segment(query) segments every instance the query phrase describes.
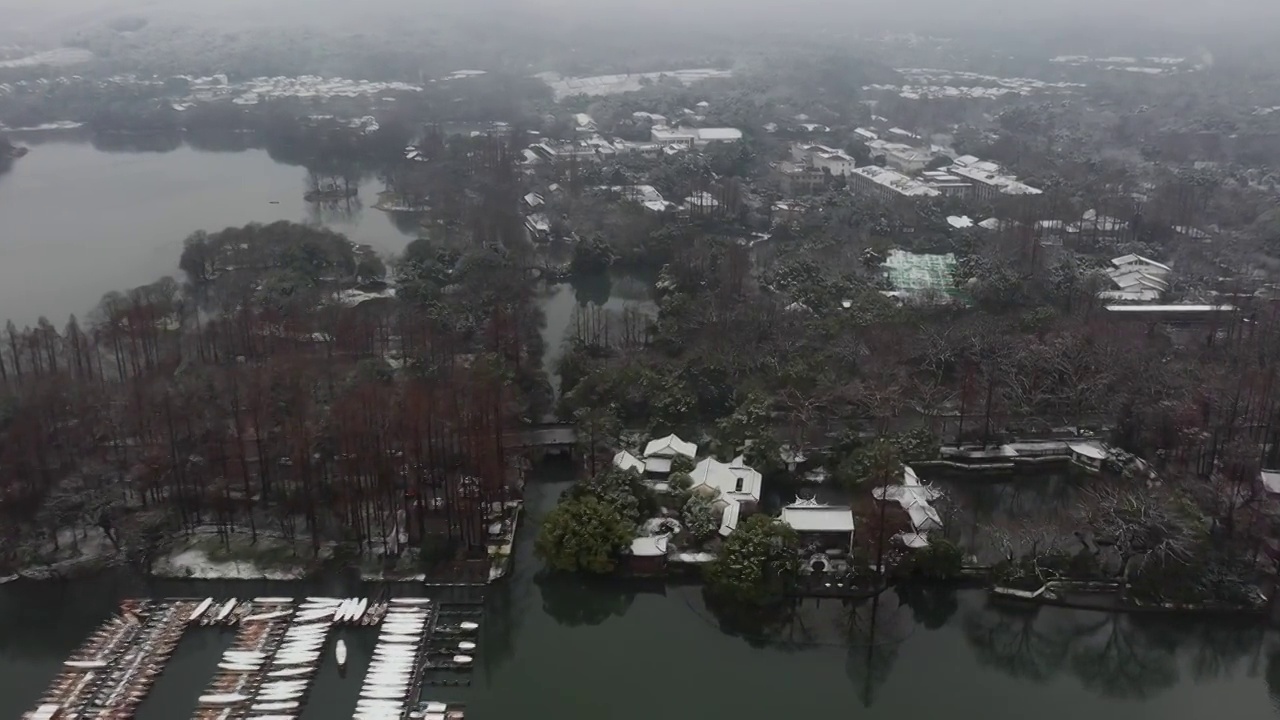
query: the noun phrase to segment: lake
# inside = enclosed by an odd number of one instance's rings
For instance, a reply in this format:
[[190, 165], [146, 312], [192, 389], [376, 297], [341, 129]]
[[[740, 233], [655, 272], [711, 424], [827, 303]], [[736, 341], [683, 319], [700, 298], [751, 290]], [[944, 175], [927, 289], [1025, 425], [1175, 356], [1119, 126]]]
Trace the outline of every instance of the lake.
[[[1280, 717], [1280, 638], [1254, 625], [1048, 609], [991, 607], [982, 591], [931, 589], [889, 591], [877, 602], [847, 607], [836, 601], [807, 601], [793, 617], [767, 619], [764, 626], [716, 616], [704, 603], [698, 586], [545, 580], [530, 547], [536, 524], [567, 485], [564, 468], [541, 467], [527, 491], [529, 521], [521, 527], [514, 574], [490, 590], [472, 687], [433, 692], [430, 696], [467, 702], [469, 719], [488, 720], [555, 717], [573, 720], [723, 717], [745, 719], [852, 716], [890, 720], [939, 714], [989, 719], [1104, 720]], [[112, 610], [120, 597], [141, 593], [194, 596], [341, 594], [375, 590], [340, 581], [289, 583], [143, 581], [116, 574], [89, 582], [0, 585], [0, 718], [16, 718], [34, 702], [65, 656]], [[138, 715], [145, 720], [187, 717], [232, 633], [203, 630], [189, 633]], [[322, 668], [303, 717], [324, 720], [349, 719], [373, 635], [347, 631], [352, 666], [344, 679], [329, 665]]]
[[[469, 703], [469, 719], [557, 718], [573, 720], [730, 717], [741, 720], [846, 716], [899, 720], [945, 713], [959, 718], [1069, 720], [1188, 720], [1280, 717], [1280, 637], [1255, 625], [991, 606], [982, 591], [929, 588], [886, 592], [876, 603], [807, 602], [786, 616], [749, 619], [716, 616], [695, 584], [607, 583], [543, 578], [531, 547], [537, 523], [567, 485], [565, 467], [543, 466], [529, 487], [513, 575], [490, 590], [473, 687], [432, 694]], [[302, 200], [304, 170], [276, 163], [263, 151], [212, 153], [183, 147], [168, 153], [108, 153], [78, 142], [39, 143], [0, 180], [0, 315], [31, 323], [43, 313], [60, 326], [69, 312], [85, 313], [106, 291], [133, 287], [175, 272], [182, 240], [189, 232], [257, 221], [316, 220]], [[370, 595], [379, 589], [338, 578], [300, 583], [146, 581], [121, 572], [70, 583], [16, 583], [0, 586], [0, 719], [16, 718], [32, 706], [67, 655], [128, 596]], [[188, 717], [231, 632], [189, 632], [138, 715], [145, 720]], [[575, 306], [591, 301], [615, 308], [648, 301], [644, 283], [613, 276], [596, 282], [552, 286], [545, 292], [547, 364], [557, 357]], [[351, 651], [347, 678], [328, 665], [322, 668], [303, 717], [310, 720], [350, 719], [363, 669], [371, 654], [372, 633], [343, 631]], [[370, 206], [378, 186], [363, 184], [364, 211], [318, 219], [385, 253], [399, 252], [414, 234]], [[1021, 506], [1021, 500], [977, 495], [974, 509], [994, 513]], [[396, 593], [426, 589], [401, 586]]]
[[360, 243], [368, 244], [383, 254], [399, 253], [417, 234], [412, 226], [399, 229], [390, 215], [372, 208], [382, 184], [370, 178], [361, 184], [362, 209], [351, 214], [327, 211], [318, 218], [313, 206], [303, 200], [306, 170], [274, 162], [265, 150], [208, 153], [185, 146], [168, 152], [103, 152], [87, 142], [28, 142], [31, 152], [0, 178], [0, 321], [9, 317], [19, 324], [32, 324], [42, 314], [60, 329], [72, 313], [84, 317], [107, 291], [130, 289], [168, 275], [182, 279], [177, 267], [185, 237], [197, 230], [215, 231], [230, 226], [281, 220], [324, 223]]

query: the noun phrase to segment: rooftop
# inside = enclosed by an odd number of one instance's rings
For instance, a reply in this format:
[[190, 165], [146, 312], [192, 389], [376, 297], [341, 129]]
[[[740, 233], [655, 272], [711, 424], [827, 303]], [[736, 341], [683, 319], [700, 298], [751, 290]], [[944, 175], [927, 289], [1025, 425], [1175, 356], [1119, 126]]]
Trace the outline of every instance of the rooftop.
[[851, 507], [823, 505], [811, 501], [799, 501], [782, 509], [781, 520], [799, 532], [854, 532], [854, 520]]
[[919, 181], [892, 170], [875, 166], [866, 166], [850, 170], [850, 174], [861, 176], [872, 182], [890, 189], [904, 196], [913, 197], [935, 197], [940, 195], [939, 191]]
[[677, 436], [672, 434], [665, 437], [650, 441], [646, 446], [643, 453], [645, 458], [659, 457], [674, 458], [677, 454], [693, 459], [696, 455], [697, 448], [696, 444], [682, 440]]
[[695, 488], [704, 487], [715, 491], [719, 494], [740, 501], [759, 501], [761, 492], [762, 477], [760, 473], [745, 465], [739, 457], [727, 464], [708, 457], [699, 462], [691, 474]]

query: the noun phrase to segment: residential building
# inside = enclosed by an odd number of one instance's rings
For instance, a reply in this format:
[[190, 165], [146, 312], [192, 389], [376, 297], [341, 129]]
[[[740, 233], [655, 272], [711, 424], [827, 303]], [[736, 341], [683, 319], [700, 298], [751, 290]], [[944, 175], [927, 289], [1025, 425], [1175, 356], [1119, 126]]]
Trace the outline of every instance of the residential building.
[[704, 147], [712, 142], [736, 142], [742, 140], [742, 131], [735, 128], [701, 128], [679, 127], [674, 128], [663, 125], [655, 125], [650, 129], [652, 142], [667, 145], [679, 144], [689, 147]]
[[942, 196], [966, 198], [972, 194], [973, 186], [969, 180], [954, 175], [944, 170], [933, 170], [920, 173], [920, 180], [930, 187], [939, 192]]
[[914, 173], [922, 171], [934, 156], [927, 150], [900, 143], [877, 139], [865, 143], [873, 156], [883, 157], [886, 165], [904, 173]]
[[874, 166], [867, 166], [851, 170], [848, 176], [850, 187], [857, 191], [877, 195], [888, 200], [911, 198], [936, 197], [942, 195], [939, 191], [918, 180], [906, 176], [896, 171]]
[[987, 161], [983, 161], [972, 155], [967, 155], [955, 159], [947, 170], [950, 174], [971, 181], [973, 195], [976, 199], [983, 200], [992, 198], [998, 195], [1041, 195], [1042, 191], [1017, 180], [1016, 176], [1004, 172], [1000, 165]]
[[593, 133], [597, 131], [597, 126], [593, 118], [589, 115], [585, 113], [577, 113], [573, 116], [576, 131], [581, 132], [591, 132]]
[[775, 176], [783, 193], [789, 195], [803, 195], [814, 194], [826, 186], [828, 176], [819, 169], [807, 163], [780, 162], [776, 164], [774, 168]]

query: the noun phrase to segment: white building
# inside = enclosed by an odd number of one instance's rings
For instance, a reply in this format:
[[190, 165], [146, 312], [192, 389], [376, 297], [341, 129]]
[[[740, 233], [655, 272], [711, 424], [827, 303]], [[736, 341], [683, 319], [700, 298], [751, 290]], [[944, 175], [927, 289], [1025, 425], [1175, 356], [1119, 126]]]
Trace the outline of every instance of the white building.
[[976, 199], [985, 199], [999, 195], [1041, 195], [1042, 191], [1017, 180], [1016, 176], [1004, 172], [1000, 165], [989, 161], [983, 161], [972, 155], [966, 155], [954, 160], [952, 166], [947, 169], [951, 174], [971, 182]]
[[923, 170], [934, 156], [930, 151], [903, 144], [877, 139], [866, 142], [867, 146], [873, 155], [883, 156], [887, 165], [904, 173], [914, 173]]
[[665, 145], [680, 144], [690, 147], [704, 147], [713, 142], [736, 142], [742, 140], [743, 136], [741, 130], [734, 128], [705, 128], [673, 127], [656, 125], [651, 128], [651, 138], [653, 142]]
[[850, 186], [857, 191], [878, 195], [886, 199], [915, 198], [936, 197], [942, 195], [939, 191], [918, 180], [909, 177], [893, 170], [876, 166], [866, 166], [851, 170], [847, 176], [850, 181]]
[[930, 503], [940, 496], [934, 489], [921, 483], [911, 466], [904, 466], [903, 484], [874, 489], [872, 493], [874, 498], [882, 502], [896, 502], [909, 514], [912, 530], [908, 545], [915, 547], [927, 545], [927, 532], [941, 530], [943, 526], [940, 516]]
[[665, 437], [650, 441], [646, 446], [643, 454], [645, 471], [649, 473], [665, 474], [670, 472], [673, 459], [679, 455], [693, 460], [696, 456], [697, 445], [684, 441], [674, 434]]
[[1106, 300], [1150, 303], [1157, 301], [1169, 288], [1169, 280], [1172, 270], [1169, 266], [1135, 254], [1129, 254], [1112, 259], [1113, 268], [1107, 271], [1107, 275], [1115, 285], [1115, 289], [1099, 292], [1097, 296]]
[[799, 500], [781, 509], [781, 521], [794, 529], [798, 534], [811, 538], [828, 538], [839, 547], [847, 551], [851, 548], [855, 526], [854, 517], [850, 507], [820, 504], [814, 500]]
[[693, 482], [692, 490], [716, 499], [712, 506], [721, 513], [720, 536], [727, 536], [735, 530], [745, 505], [752, 507], [759, 502], [762, 480], [762, 476], [743, 462], [741, 455], [729, 463], [722, 463], [712, 458], [707, 458], [698, 463], [691, 475]]
[[726, 464], [709, 457], [699, 462], [691, 474], [694, 489], [712, 490], [721, 497], [730, 498], [738, 502], [758, 502], [760, 498], [762, 479], [761, 474], [745, 464], [741, 455]]
[[627, 451], [623, 450], [618, 452], [613, 459], [614, 465], [620, 469], [625, 470], [631, 470], [643, 474], [647, 468], [645, 462], [636, 457]]

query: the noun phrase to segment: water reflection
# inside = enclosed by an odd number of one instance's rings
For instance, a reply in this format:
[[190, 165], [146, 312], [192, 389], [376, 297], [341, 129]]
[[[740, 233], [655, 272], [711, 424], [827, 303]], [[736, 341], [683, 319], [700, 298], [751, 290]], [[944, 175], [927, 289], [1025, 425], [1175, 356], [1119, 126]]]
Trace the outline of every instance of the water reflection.
[[104, 152], [117, 153], [167, 153], [178, 149], [184, 144], [181, 135], [174, 133], [143, 134], [111, 133], [93, 134], [91, 141], [92, 147], [97, 150]]
[[[559, 573], [545, 573], [535, 580], [541, 596], [543, 612], [558, 623], [570, 627], [598, 625], [611, 618], [623, 616], [634, 602], [638, 589], [634, 584], [608, 580], [601, 580], [580, 575], [567, 575]], [[658, 585], [657, 592], [665, 595], [665, 586]]]

